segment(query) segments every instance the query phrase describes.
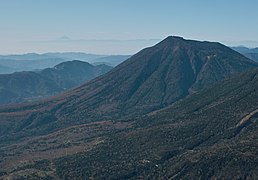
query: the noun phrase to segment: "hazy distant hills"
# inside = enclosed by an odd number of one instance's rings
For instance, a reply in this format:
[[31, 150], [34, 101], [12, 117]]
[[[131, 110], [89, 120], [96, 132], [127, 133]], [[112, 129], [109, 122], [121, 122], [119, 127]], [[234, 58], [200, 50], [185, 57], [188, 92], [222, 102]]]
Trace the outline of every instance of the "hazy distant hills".
[[79, 52], [66, 52], [60, 53], [56, 52], [58, 53], [46, 53], [42, 55], [44, 55], [52, 57], [55, 57], [65, 59], [67, 60], [76, 59], [78, 60], [91, 62], [95, 59], [102, 58], [102, 57], [106, 57], [108, 55], [102, 55], [90, 54]]
[[27, 71], [23, 72], [18, 72], [11, 74], [0, 75], [0, 104], [2, 104], [29, 101], [49, 96], [73, 87], [77, 86], [105, 73], [112, 69], [112, 67], [106, 65], [102, 65], [94, 66], [88, 63], [75, 60], [77, 61], [70, 61], [62, 63], [57, 65], [53, 68], [49, 68], [35, 72], [31, 72]]
[[6, 74], [14, 72], [12, 71], [14, 70], [8, 67], [2, 66], [0, 64], [0, 71], [1, 73], [0, 74]]
[[105, 64], [113, 67], [119, 64], [130, 57], [130, 55], [101, 55], [89, 54], [77, 52], [66, 52], [64, 53], [47, 53], [44, 55], [52, 56], [68, 60], [72, 60], [77, 59], [77, 60], [86, 61], [92, 64], [96, 64], [97, 65], [101, 64]]
[[258, 61], [258, 48], [248, 48], [240, 46], [241, 47], [232, 47], [232, 49], [242, 54], [251, 59], [255, 61]]
[[[148, 179], [193, 179], [197, 176], [205, 179], [214, 178], [227, 179], [257, 177], [257, 128], [257, 82], [257, 63], [219, 43], [186, 40], [180, 37], [170, 36], [154, 46], [142, 50], [114, 68], [109, 72], [86, 83], [81, 86], [51, 98], [27, 104], [7, 106], [0, 108], [0, 173], [0, 177], [18, 178], [25, 177], [30, 178], [91, 179], [135, 179], [144, 177]], [[64, 66], [55, 68], [61, 70]]]
[[130, 57], [129, 55], [100, 55], [72, 52], [70, 52], [65, 53], [52, 53], [40, 54], [32, 53], [20, 55], [0, 55], [0, 74], [5, 74], [22, 71], [33, 71], [47, 68], [52, 67], [62, 62], [74, 60], [78, 60], [91, 63], [92, 64], [96, 63], [97, 65], [101, 64], [105, 64], [111, 66], [115, 66], [122, 62]]
[[0, 74], [3, 74], [24, 71], [33, 71], [46, 68], [52, 67], [62, 62], [65, 62], [65, 60], [60, 58], [45, 58], [47, 59], [31, 60], [22, 60], [4, 59], [0, 59], [0, 65], [6, 67], [6, 69], [3, 69], [1, 72], [0, 70]]
[[92, 61], [91, 62], [92, 64], [97, 65], [101, 64], [105, 64], [109, 66], [113, 66], [114, 67], [126, 60], [132, 56], [128, 55], [109, 55], [111, 56], [102, 57], [95, 59]]
[[21, 60], [38, 60], [45, 59], [53, 57], [54, 56], [49, 56], [45, 54], [29, 53], [25, 54], [21, 54], [17, 55], [16, 54], [10, 55], [0, 55], [0, 59], [6, 59], [19, 60], [23, 61]]
[[258, 48], [248, 48], [243, 46], [239, 46], [237, 47], [232, 47], [232, 49], [238, 52], [243, 53], [258, 53]]

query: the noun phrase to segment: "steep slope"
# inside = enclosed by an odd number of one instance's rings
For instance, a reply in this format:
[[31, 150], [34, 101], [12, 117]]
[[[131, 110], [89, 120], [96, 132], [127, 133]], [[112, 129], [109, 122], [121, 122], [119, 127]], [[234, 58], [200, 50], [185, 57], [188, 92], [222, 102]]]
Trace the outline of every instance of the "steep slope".
[[90, 80], [111, 70], [111, 67], [104, 65], [94, 66], [88, 63], [79, 61], [71, 61], [62, 63], [52, 68], [45, 69], [37, 72], [19, 72], [11, 74], [0, 75], [0, 104], [29, 101], [49, 96], [73, 87], [77, 86]]
[[249, 58], [255, 61], [258, 61], [258, 53], [244, 53], [246, 54], [242, 54]]
[[[141, 51], [124, 62], [105, 75], [95, 79], [87, 83], [82, 86], [50, 99], [35, 103], [26, 105], [7, 107], [0, 109], [1, 122], [4, 122], [3, 131], [0, 131], [3, 139], [8, 142], [7, 136], [14, 140], [26, 136], [46, 134], [55, 130], [75, 125], [94, 121], [115, 119], [140, 116], [152, 111], [165, 107], [183, 98], [192, 93], [207, 87], [233, 74], [241, 72], [257, 66], [257, 64], [232, 50], [224, 45], [217, 43], [193, 41], [171, 36], [154, 46]], [[9, 129], [7, 135], [5, 129]]]
[[[169, 37], [165, 40], [153, 47], [145, 49], [133, 56], [125, 62], [120, 65], [104, 77], [103, 77], [83, 86], [74, 93], [79, 98], [75, 101], [78, 103], [82, 103], [88, 107], [94, 107], [96, 111], [102, 111], [105, 107], [110, 114], [125, 115], [132, 113], [137, 114], [142, 114], [168, 105], [186, 96], [190, 93], [205, 88], [218, 81], [223, 79], [231, 74], [238, 73], [257, 66], [257, 64], [249, 60], [241, 55], [218, 43], [190, 41], [177, 37]], [[84, 106], [80, 106], [82, 111], [85, 109]], [[94, 88], [94, 93], [91, 92]], [[68, 102], [71, 104], [75, 102]]]
[[206, 179], [256, 179], [258, 176], [257, 170], [258, 156], [258, 118], [257, 114], [258, 110], [258, 69], [257, 69], [217, 84], [211, 88], [191, 96], [182, 101], [177, 103], [166, 109], [136, 120], [128, 121], [135, 124], [130, 128], [120, 133], [115, 133], [109, 136], [102, 145], [88, 152], [66, 157], [67, 158], [59, 158], [56, 162], [58, 175], [63, 178], [80, 176], [84, 177], [88, 177], [114, 179], [133, 179], [142, 177], [156, 179], [191, 179], [195, 178]]
[[257, 171], [258, 155], [258, 115], [258, 68], [218, 83], [212, 87], [192, 95], [162, 110], [134, 119], [121, 120], [116, 122], [106, 121], [71, 127], [48, 135], [30, 139], [24, 142], [0, 148], [2, 171], [2, 177], [24, 177], [24, 173], [28, 177], [34, 178], [89, 179], [142, 179], [190, 179], [254, 179], [258, 177]]

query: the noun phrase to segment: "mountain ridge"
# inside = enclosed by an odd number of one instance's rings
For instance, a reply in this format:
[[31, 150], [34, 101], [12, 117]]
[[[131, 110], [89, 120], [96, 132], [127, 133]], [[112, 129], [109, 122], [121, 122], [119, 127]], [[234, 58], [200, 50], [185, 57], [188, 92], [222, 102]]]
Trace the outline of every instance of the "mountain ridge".
[[8, 74], [0, 75], [0, 104], [13, 103], [19, 103], [38, 99], [56, 94], [63, 91], [80, 85], [80, 84], [88, 81], [111, 70], [111, 67], [103, 65], [94, 66], [86, 62], [75, 60], [61, 63], [53, 67], [33, 72], [31, 71], [17, 72], [12, 74]]
[[204, 179], [217, 178], [256, 177], [255, 169], [258, 161], [256, 157], [258, 144], [252, 141], [257, 139], [257, 113], [258, 105], [256, 101], [258, 97], [257, 88], [258, 71], [257, 64], [242, 55], [219, 43], [193, 41], [175, 37], [169, 37], [156, 45], [142, 50], [107, 73], [71, 90], [50, 98], [27, 104], [5, 106], [0, 108], [0, 168], [0, 177], [23, 177], [46, 178], [87, 178], [91, 177], [99, 179], [133, 179], [142, 177], [159, 179], [180, 178], [190, 179], [196, 175]]
[[[258, 97], [257, 89], [258, 85], [258, 68], [257, 68], [224, 80], [211, 87], [194, 94], [156, 113], [141, 117], [118, 121], [103, 121], [75, 126], [44, 136], [29, 140], [27, 143], [4, 147], [11, 152], [20, 152], [15, 148], [23, 149], [24, 157], [29, 154], [34, 161], [19, 167], [14, 166], [11, 175], [15, 177], [23, 177], [24, 169], [30, 176], [57, 177], [63, 179], [71, 177], [76, 178], [86, 178], [94, 176], [94, 178], [121, 179], [129, 178], [133, 179], [142, 177], [149, 178], [192, 178], [197, 176], [205, 179], [216, 178], [225, 178], [229, 179], [257, 177], [257, 138], [258, 124], [257, 113], [258, 105], [256, 101]], [[246, 116], [250, 116], [247, 122], [239, 124]], [[10, 159], [15, 162], [24, 160], [22, 155], [20, 159]], [[45, 151], [55, 154], [55, 158], [49, 155]], [[55, 142], [61, 143], [61, 147], [56, 147]], [[8, 171], [2, 171], [3, 175], [8, 175]], [[55, 150], [64, 155], [58, 156]], [[7, 153], [6, 157], [13, 157]], [[40, 145], [46, 143], [47, 147]], [[4, 150], [2, 146], [0, 153]], [[50, 168], [54, 166], [56, 170]]]
[[16, 55], [0, 55], [0, 66], [3, 66], [3, 68], [0, 68], [0, 74], [7, 74], [15, 72], [28, 71], [35, 71], [43, 69], [52, 67], [63, 62], [75, 60], [79, 60], [90, 63], [92, 64], [97, 63], [97, 65], [101, 64], [105, 64], [111, 66], [115, 66], [122, 62], [130, 57], [130, 55], [100, 55], [75, 52], [67, 52], [65, 53], [46, 53], [42, 54], [32, 53]]
[[[3, 117], [14, 116], [22, 121], [17, 124], [23, 130], [22, 134], [32, 131], [40, 134], [69, 126], [95, 121], [125, 118], [140, 116], [165, 107], [185, 97], [194, 92], [204, 89], [221, 80], [231, 75], [245, 71], [252, 68], [257, 67], [257, 64], [223, 45], [216, 43], [193, 41], [188, 41], [181, 38], [169, 37], [156, 45], [142, 50], [104, 75], [92, 80], [85, 84], [72, 90], [56, 96], [50, 99], [44, 100], [26, 105], [4, 107], [0, 109], [0, 113]], [[47, 118], [43, 115], [48, 113], [48, 119], [53, 119], [53, 121], [48, 121], [45, 123], [40, 123], [41, 128], [36, 131], [32, 129], [26, 129], [26, 124], [38, 123]], [[16, 137], [20, 137], [18, 132]]]

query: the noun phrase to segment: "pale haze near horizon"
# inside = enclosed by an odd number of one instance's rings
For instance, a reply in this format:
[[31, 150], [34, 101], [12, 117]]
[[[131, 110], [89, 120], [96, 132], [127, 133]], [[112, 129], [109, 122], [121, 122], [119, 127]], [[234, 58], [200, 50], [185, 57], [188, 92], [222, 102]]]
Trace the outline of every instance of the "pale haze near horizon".
[[235, 0], [223, 1], [197, 0], [193, 1], [185, 0], [111, 0], [107, 1], [93, 0], [75, 0], [71, 1], [67, 0], [13, 0], [7, 1], [0, 1], [0, 20], [1, 24], [0, 33], [0, 41], [1, 43], [0, 54], [11, 54], [57, 52], [82, 52], [100, 54], [133, 54], [145, 47], [153, 45], [159, 41], [170, 35], [182, 36], [187, 39], [191, 39], [213, 41], [218, 41], [230, 46], [236, 46], [243, 45], [249, 47], [258, 47], [258, 24], [254, 22], [258, 16], [258, 2], [254, 0]]

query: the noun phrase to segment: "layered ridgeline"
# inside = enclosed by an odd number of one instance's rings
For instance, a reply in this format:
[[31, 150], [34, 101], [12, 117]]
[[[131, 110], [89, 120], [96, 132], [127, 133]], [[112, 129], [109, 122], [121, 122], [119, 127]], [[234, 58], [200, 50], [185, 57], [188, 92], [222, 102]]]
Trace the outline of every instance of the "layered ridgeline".
[[76, 52], [65, 52], [63, 53], [50, 53], [40, 54], [32, 53], [17, 55], [0, 55], [0, 74], [6, 74], [15, 72], [26, 71], [34, 71], [39, 69], [43, 69], [47, 68], [52, 67], [63, 62], [75, 60], [75, 59], [97, 65], [104, 64], [111, 66], [115, 66], [122, 62], [130, 57], [131, 56], [125, 55], [99, 55], [91, 54]]
[[[4, 129], [0, 131], [1, 139], [8, 140], [7, 136], [13, 139], [29, 135], [44, 134], [73, 125], [86, 123], [99, 120], [114, 119], [139, 116], [167, 106], [185, 97], [193, 92], [203, 89], [233, 74], [241, 72], [257, 66], [257, 64], [223, 45], [219, 43], [203, 42], [188, 40], [178, 37], [169, 37], [152, 47], [144, 49], [115, 68], [105, 75], [95, 79], [73, 90], [47, 100], [26, 105], [8, 107], [0, 109], [0, 114], [2, 122], [7, 122], [0, 128]], [[10, 130], [6, 131], [11, 126]], [[12, 119], [12, 121], [7, 120]]]
[[243, 47], [239, 46], [241, 47], [232, 47], [232, 49], [242, 54], [251, 59], [255, 61], [258, 61], [258, 48], [251, 48]]
[[43, 70], [32, 72], [34, 71], [20, 72], [10, 74], [0, 75], [0, 104], [14, 103], [21, 102], [29, 101], [45, 97], [56, 94], [65, 90], [75, 87], [107, 72], [113, 68], [106, 65], [102, 65], [94, 66], [88, 63], [80, 61], [75, 60], [62, 63], [57, 65], [52, 68], [48, 68]]

